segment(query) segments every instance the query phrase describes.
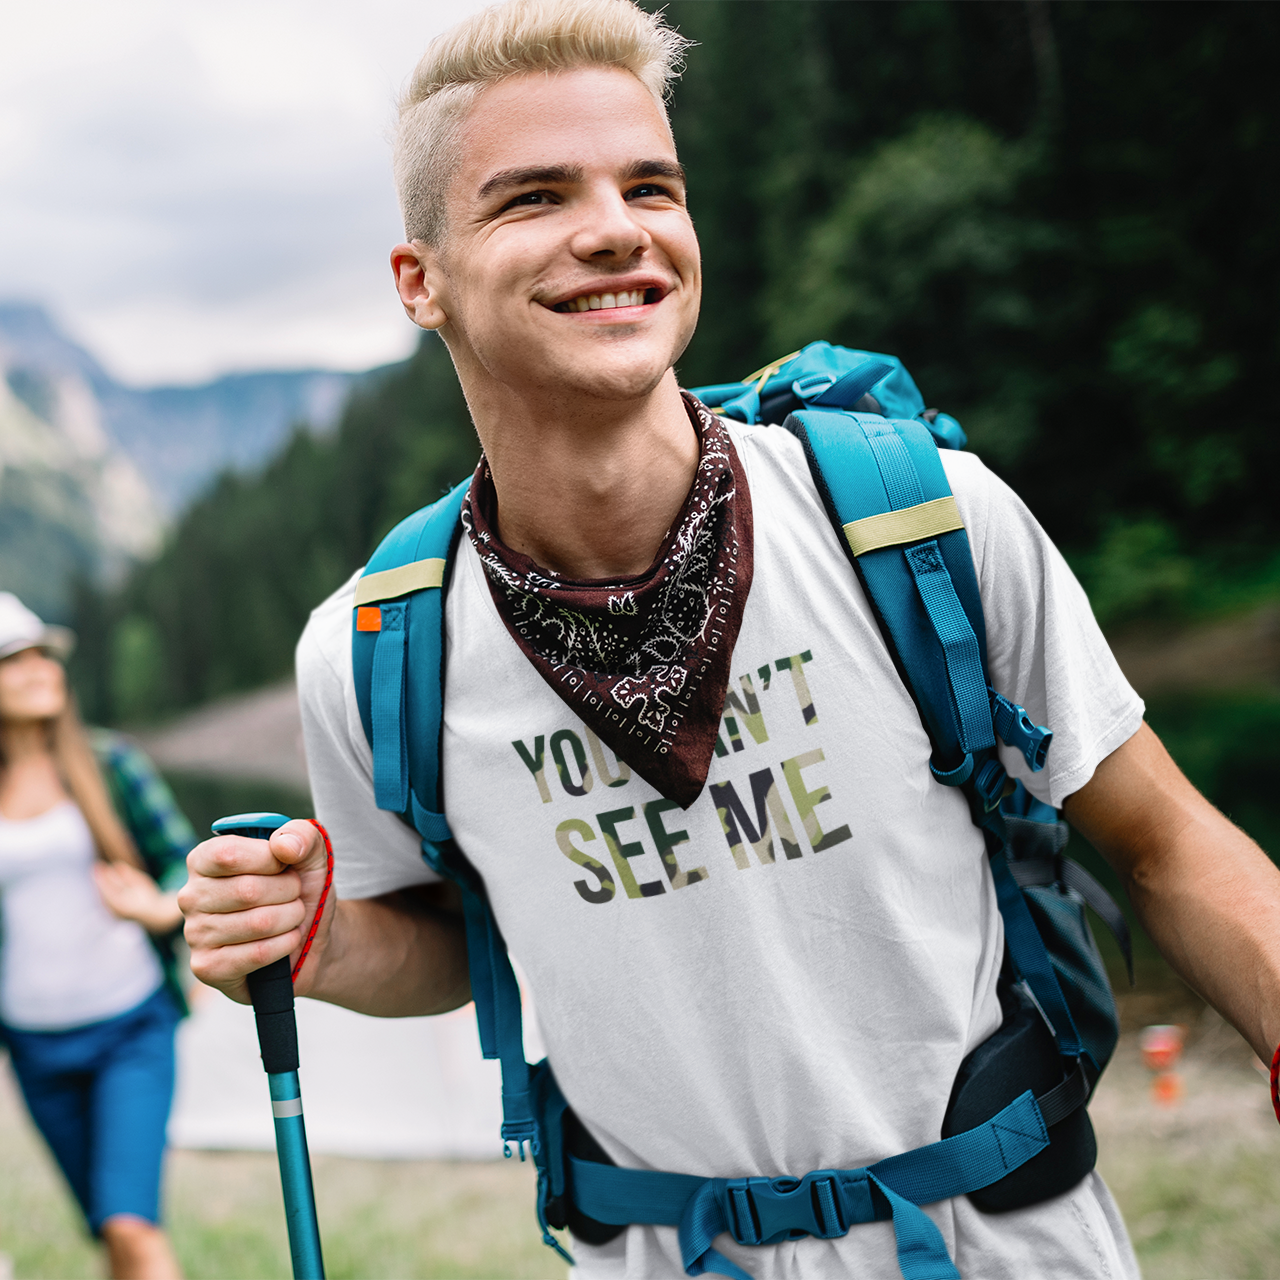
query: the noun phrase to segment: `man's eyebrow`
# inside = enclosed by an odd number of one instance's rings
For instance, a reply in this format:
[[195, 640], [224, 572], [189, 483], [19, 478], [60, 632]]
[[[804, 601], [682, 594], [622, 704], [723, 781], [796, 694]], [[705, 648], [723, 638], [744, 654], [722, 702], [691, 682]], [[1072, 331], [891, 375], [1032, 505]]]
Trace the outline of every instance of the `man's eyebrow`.
[[686, 182], [686, 175], [683, 166], [676, 162], [663, 159], [635, 161], [623, 174], [624, 181], [634, 181], [657, 177]]
[[584, 172], [580, 165], [551, 165], [514, 168], [500, 171], [487, 179], [478, 190], [478, 198], [483, 199], [505, 190], [528, 186], [569, 184], [583, 181]]
[[[560, 185], [580, 183], [585, 175], [581, 166], [563, 164], [558, 165], [511, 168], [492, 175], [479, 188], [477, 196], [483, 200], [507, 190], [540, 185]], [[635, 160], [622, 174], [623, 181], [632, 182], [652, 178], [665, 178], [686, 183], [685, 169], [679, 163], [664, 159]]]

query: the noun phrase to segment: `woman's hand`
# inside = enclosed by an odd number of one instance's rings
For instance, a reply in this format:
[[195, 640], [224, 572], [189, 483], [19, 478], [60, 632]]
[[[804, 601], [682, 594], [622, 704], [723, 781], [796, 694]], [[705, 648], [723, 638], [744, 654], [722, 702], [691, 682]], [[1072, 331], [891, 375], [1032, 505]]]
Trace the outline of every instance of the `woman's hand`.
[[150, 933], [160, 935], [170, 932], [182, 922], [182, 916], [177, 903], [177, 894], [165, 894], [148, 874], [126, 863], [98, 863], [93, 866], [93, 874], [99, 893], [108, 909], [118, 918], [137, 922]]

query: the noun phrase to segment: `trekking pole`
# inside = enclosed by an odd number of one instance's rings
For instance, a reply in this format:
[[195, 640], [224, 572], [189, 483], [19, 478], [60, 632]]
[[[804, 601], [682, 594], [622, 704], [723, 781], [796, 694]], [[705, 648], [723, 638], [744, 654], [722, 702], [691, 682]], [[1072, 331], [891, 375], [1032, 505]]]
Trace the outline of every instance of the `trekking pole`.
[[[298, 1074], [299, 1061], [292, 975], [287, 955], [247, 976], [263, 1063], [268, 1079], [294, 1280], [325, 1280], [310, 1162], [303, 1117]], [[265, 839], [290, 819], [275, 813], [247, 813], [222, 818], [212, 824], [213, 834]]]

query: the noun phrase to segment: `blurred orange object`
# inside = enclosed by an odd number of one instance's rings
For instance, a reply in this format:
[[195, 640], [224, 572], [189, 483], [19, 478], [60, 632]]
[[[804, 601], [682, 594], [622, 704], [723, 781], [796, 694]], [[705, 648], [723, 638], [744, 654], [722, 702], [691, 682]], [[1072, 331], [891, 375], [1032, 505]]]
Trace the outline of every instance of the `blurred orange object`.
[[1152, 1099], [1158, 1106], [1175, 1107], [1182, 1099], [1184, 1092], [1183, 1078], [1174, 1068], [1182, 1053], [1187, 1028], [1180, 1025], [1154, 1025], [1144, 1028], [1140, 1036], [1140, 1048], [1144, 1065], [1155, 1074], [1152, 1083]]
[[1156, 1073], [1152, 1083], [1152, 1098], [1159, 1106], [1170, 1107], [1177, 1105], [1182, 1099], [1184, 1092], [1184, 1084], [1180, 1074], [1174, 1070]]
[[1158, 1072], [1168, 1071], [1176, 1064], [1182, 1053], [1187, 1028], [1180, 1025], [1153, 1025], [1143, 1029], [1140, 1038], [1140, 1048], [1144, 1064], [1148, 1069]]

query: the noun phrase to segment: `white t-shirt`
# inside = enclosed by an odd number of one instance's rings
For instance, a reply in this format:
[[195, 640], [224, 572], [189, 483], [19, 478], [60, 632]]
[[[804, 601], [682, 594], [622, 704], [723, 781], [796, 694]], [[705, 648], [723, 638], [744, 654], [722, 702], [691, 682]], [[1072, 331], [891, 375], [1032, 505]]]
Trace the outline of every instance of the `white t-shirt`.
[[80, 809], [69, 800], [31, 820], [13, 821], [0, 816], [0, 1007], [0, 1020], [15, 1029], [48, 1031], [68, 1029], [114, 1017], [136, 1006], [159, 987], [163, 977], [160, 963], [141, 925], [114, 917], [103, 902], [90, 873], [96, 855], [91, 834]]
[[[702, 796], [682, 812], [604, 749], [522, 656], [497, 615], [475, 553], [464, 538], [445, 607], [448, 645], [443, 757], [445, 804], [455, 838], [484, 878], [498, 922], [531, 987], [552, 1067], [569, 1103], [618, 1165], [712, 1176], [782, 1175], [861, 1166], [937, 1140], [957, 1066], [1002, 1020], [996, 992], [1004, 939], [983, 844], [961, 793], [931, 780], [928, 739], [818, 497], [799, 443], [781, 428], [730, 427], [750, 484], [754, 518], [754, 578], [733, 657], [721, 743]], [[1005, 765], [1041, 798], [1058, 805], [1139, 727], [1143, 708], [1110, 654], [1077, 581], [1021, 502], [972, 455], [941, 455], [969, 533], [986, 611], [990, 672], [995, 686], [1056, 732], [1045, 771], [1030, 777], [1020, 755], [1005, 749]], [[297, 652], [303, 722], [317, 812], [334, 838], [339, 894], [364, 898], [430, 880], [412, 832], [373, 805], [371, 754], [356, 711], [350, 655], [352, 580], [314, 613]], [[1009, 1215], [983, 1216], [964, 1197], [929, 1207], [963, 1275], [988, 1280], [1138, 1274], [1117, 1210], [1096, 1174], [1068, 1195]], [[715, 1245], [758, 1279], [898, 1275], [891, 1224], [856, 1225], [845, 1238], [748, 1249], [720, 1236]], [[681, 1277], [675, 1228], [633, 1226], [608, 1247], [574, 1246], [583, 1276]]]

